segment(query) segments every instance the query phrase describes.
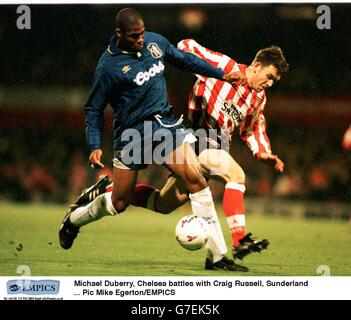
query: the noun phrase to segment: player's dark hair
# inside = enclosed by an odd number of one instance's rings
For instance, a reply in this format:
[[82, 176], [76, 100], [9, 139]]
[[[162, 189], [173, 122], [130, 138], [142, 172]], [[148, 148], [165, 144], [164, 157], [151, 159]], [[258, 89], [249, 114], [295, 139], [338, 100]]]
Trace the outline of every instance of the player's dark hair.
[[289, 65], [286, 60], [284, 56], [284, 54], [281, 48], [277, 46], [270, 46], [272, 47], [265, 48], [258, 51], [252, 63], [259, 62], [264, 66], [266, 66], [273, 65], [277, 70], [280, 75], [283, 75], [287, 73], [289, 69]]
[[116, 18], [116, 27], [118, 28], [122, 31], [127, 30], [129, 26], [142, 23], [143, 19], [141, 15], [137, 10], [130, 8], [124, 8], [117, 13]]

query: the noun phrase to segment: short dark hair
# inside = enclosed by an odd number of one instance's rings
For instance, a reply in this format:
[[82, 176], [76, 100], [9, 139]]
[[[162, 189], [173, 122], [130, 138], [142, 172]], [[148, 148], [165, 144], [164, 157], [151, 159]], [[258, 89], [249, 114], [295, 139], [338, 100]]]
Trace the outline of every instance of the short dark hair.
[[259, 62], [264, 66], [266, 66], [273, 65], [277, 70], [280, 75], [283, 75], [287, 73], [289, 69], [289, 65], [286, 60], [284, 56], [284, 54], [281, 48], [273, 45], [273, 46], [259, 50], [256, 55], [252, 63]]
[[129, 26], [142, 23], [143, 19], [141, 15], [137, 10], [130, 8], [124, 8], [117, 13], [116, 18], [116, 27], [123, 31], [128, 29]]

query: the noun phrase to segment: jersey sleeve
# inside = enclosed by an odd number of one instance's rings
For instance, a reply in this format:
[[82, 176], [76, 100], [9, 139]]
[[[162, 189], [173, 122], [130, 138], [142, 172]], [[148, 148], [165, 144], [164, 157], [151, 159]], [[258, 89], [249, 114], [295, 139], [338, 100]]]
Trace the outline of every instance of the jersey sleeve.
[[98, 66], [95, 72], [92, 88], [87, 102], [85, 106], [86, 139], [88, 151], [91, 152], [94, 150], [101, 148], [101, 137], [103, 129], [104, 119], [103, 112], [106, 107], [108, 100], [112, 87], [112, 83], [111, 78], [108, 74], [102, 67]]
[[[226, 73], [228, 73], [239, 70], [238, 64], [231, 58], [219, 52], [216, 52], [204, 47], [192, 39], [186, 39], [178, 42], [177, 48], [189, 53], [191, 53], [206, 61], [214, 67], [222, 69]], [[198, 74], [197, 73], [197, 77], [202, 80], [206, 80], [205, 78]]]
[[255, 157], [260, 158], [261, 153], [272, 153], [269, 139], [267, 135], [266, 128], [266, 121], [263, 113], [266, 100], [265, 96], [262, 102], [255, 110], [256, 111], [249, 115], [248, 114], [245, 120], [241, 123], [240, 128], [240, 135], [242, 139], [246, 143], [253, 153]]
[[206, 77], [216, 78], [222, 80], [224, 73], [222, 69], [218, 67], [212, 65], [195, 55], [191, 53], [175, 48], [167, 39], [163, 38], [165, 46], [165, 60], [169, 63], [180, 69], [189, 71], [195, 74], [199, 74]]

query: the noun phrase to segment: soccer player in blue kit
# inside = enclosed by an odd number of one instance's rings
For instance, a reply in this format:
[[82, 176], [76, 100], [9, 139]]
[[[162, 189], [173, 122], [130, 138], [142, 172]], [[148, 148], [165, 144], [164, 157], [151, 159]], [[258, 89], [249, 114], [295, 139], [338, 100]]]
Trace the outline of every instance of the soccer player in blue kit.
[[[98, 196], [88, 204], [76, 204], [71, 206], [64, 219], [59, 232], [60, 246], [65, 249], [71, 248], [80, 228], [85, 225], [106, 216], [119, 214], [124, 211], [131, 202], [137, 179], [138, 171], [146, 168], [156, 149], [161, 147], [161, 139], [155, 139], [154, 135], [160, 131], [168, 144], [164, 152], [156, 160], [181, 179], [189, 193], [193, 214], [206, 218], [210, 228], [210, 238], [206, 245], [207, 255], [212, 262], [212, 268], [233, 271], [249, 271], [246, 267], [237, 264], [226, 256], [227, 249], [210, 190], [202, 174], [201, 167], [194, 151], [190, 145], [196, 138], [187, 132], [181, 124], [181, 119], [177, 121], [170, 115], [171, 107], [168, 101], [164, 74], [165, 62], [196, 74], [224, 80], [230, 83], [242, 83], [246, 79], [240, 72], [227, 74], [192, 54], [177, 49], [164, 37], [156, 33], [145, 31], [143, 19], [139, 12], [130, 8], [125, 8], [117, 13], [115, 34], [99, 61], [96, 70], [92, 90], [85, 106], [86, 122], [86, 136], [88, 148], [90, 153], [89, 160], [93, 167], [103, 167], [102, 159], [101, 140], [103, 125], [103, 112], [108, 103], [112, 106], [114, 119], [113, 129], [114, 133], [113, 184], [112, 192], [106, 192]], [[133, 157], [131, 162], [128, 150], [132, 150]], [[134, 134], [130, 142], [130, 133]]]

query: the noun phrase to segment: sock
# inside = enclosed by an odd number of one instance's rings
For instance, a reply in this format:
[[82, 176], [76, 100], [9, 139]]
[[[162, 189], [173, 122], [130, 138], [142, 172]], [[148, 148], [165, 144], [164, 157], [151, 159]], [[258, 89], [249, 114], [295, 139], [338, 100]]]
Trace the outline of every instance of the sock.
[[225, 187], [225, 190], [223, 198], [223, 207], [226, 217], [229, 228], [230, 229], [234, 247], [239, 247], [239, 240], [245, 236], [246, 225], [245, 224], [245, 218], [244, 197], [245, 187], [243, 184], [239, 184], [235, 182], [228, 182]]
[[191, 202], [192, 210], [194, 215], [204, 217], [209, 225], [210, 233], [210, 237], [206, 245], [206, 248], [208, 252], [208, 256], [213, 259], [211, 260], [214, 262], [220, 261], [226, 253], [227, 249], [223, 234], [219, 220], [214, 205], [211, 192], [209, 187], [208, 187], [200, 191], [189, 195]]
[[131, 202], [132, 205], [149, 209], [153, 211], [157, 211], [155, 209], [155, 197], [159, 192], [159, 190], [151, 186], [144, 184], [137, 184], [135, 190], [135, 192], [133, 198]]
[[74, 225], [78, 227], [88, 224], [92, 222], [100, 219], [105, 216], [111, 215], [113, 216], [117, 214], [117, 212], [113, 206], [111, 196], [113, 192], [107, 192], [100, 195], [87, 205], [82, 207], [80, 207], [73, 211], [70, 216], [70, 222]]

